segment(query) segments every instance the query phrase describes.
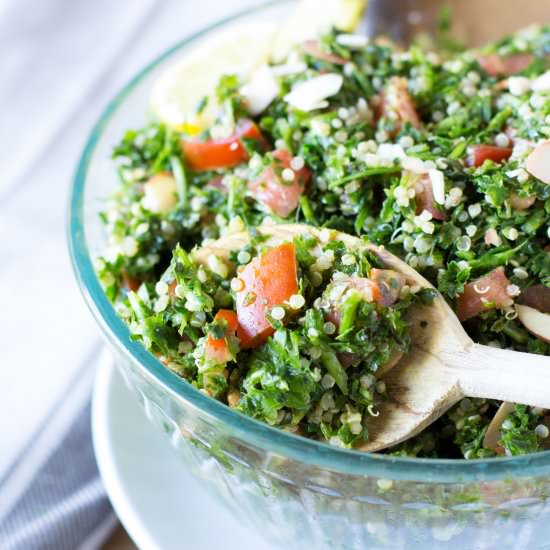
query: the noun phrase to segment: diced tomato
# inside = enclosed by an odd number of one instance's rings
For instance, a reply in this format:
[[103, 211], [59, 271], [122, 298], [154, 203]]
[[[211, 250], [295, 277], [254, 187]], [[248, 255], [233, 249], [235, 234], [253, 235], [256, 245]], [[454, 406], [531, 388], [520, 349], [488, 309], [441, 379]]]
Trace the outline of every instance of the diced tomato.
[[226, 328], [224, 336], [218, 339], [214, 338], [212, 335], [208, 335], [205, 347], [205, 356], [207, 360], [220, 364], [226, 363], [234, 358], [233, 357], [227, 338], [236, 334], [238, 327], [237, 315], [234, 311], [222, 309], [218, 311], [213, 321], [225, 321], [226, 325]]
[[503, 56], [496, 54], [478, 56], [477, 59], [482, 69], [491, 76], [509, 76], [525, 70], [530, 65], [534, 58], [532, 54], [526, 53], [519, 53], [507, 56]]
[[126, 273], [125, 272], [122, 276], [122, 286], [126, 289], [130, 291], [136, 292], [139, 288], [141, 284], [141, 281], [135, 278], [130, 276]]
[[207, 343], [205, 347], [205, 357], [207, 361], [220, 365], [229, 362], [232, 358], [232, 356], [226, 341], [225, 338], [218, 340], [213, 339], [209, 336]]
[[394, 304], [399, 298], [402, 289], [405, 284], [406, 280], [404, 275], [392, 270], [372, 268], [370, 278], [376, 283], [374, 295], [375, 300], [380, 306], [388, 307]]
[[523, 291], [519, 300], [520, 303], [531, 307], [543, 313], [550, 313], [550, 288], [539, 284], [540, 285], [535, 285], [528, 288]]
[[386, 117], [396, 119], [396, 125], [395, 134], [399, 132], [403, 125], [408, 122], [415, 128], [420, 128], [421, 121], [417, 111], [416, 106], [408, 90], [408, 84], [406, 79], [402, 77], [392, 77], [389, 80], [385, 90], [379, 95], [380, 102], [376, 110], [377, 118]]
[[274, 331], [266, 318], [266, 311], [277, 305], [281, 305], [293, 295], [298, 293], [297, 266], [296, 251], [293, 243], [285, 243], [269, 250], [249, 263], [238, 276], [244, 283], [244, 288], [236, 294], [238, 324], [239, 322], [238, 333], [242, 348], [252, 348], [263, 344]]
[[231, 167], [247, 161], [249, 157], [246, 149], [242, 142], [242, 138], [252, 139], [258, 141], [262, 146], [266, 144], [261, 132], [254, 122], [247, 119], [243, 119], [238, 123], [234, 134], [227, 138], [221, 139], [214, 139], [206, 141], [190, 140], [189, 141], [183, 140], [182, 143], [183, 154], [187, 165], [191, 170], [202, 171]]
[[513, 299], [507, 294], [507, 287], [511, 284], [502, 267], [498, 267], [486, 275], [466, 285], [463, 294], [458, 298], [457, 313], [458, 318], [462, 321], [466, 320], [492, 308], [503, 308], [513, 305]]
[[513, 209], [519, 211], [523, 211], [529, 208], [534, 204], [536, 200], [536, 196], [532, 195], [533, 196], [521, 197], [516, 194], [517, 193], [512, 192], [510, 196], [510, 204]]
[[490, 145], [485, 145], [482, 144], [471, 146], [468, 150], [469, 155], [467, 161], [468, 166], [481, 167], [486, 160], [490, 160], [496, 163], [502, 162], [508, 159], [511, 155], [514, 149], [510, 147], [501, 147]]
[[214, 319], [216, 321], [224, 320], [226, 322], [228, 330], [233, 333], [237, 331], [238, 324], [238, 320], [237, 315], [234, 311], [230, 310], [220, 309], [217, 313]]
[[297, 208], [301, 196], [311, 176], [310, 170], [306, 167], [294, 171], [294, 178], [292, 182], [284, 181], [281, 174], [284, 169], [291, 169], [290, 165], [292, 158], [289, 152], [285, 150], [275, 150], [272, 154], [276, 162], [265, 169], [258, 179], [249, 182], [249, 188], [254, 197], [267, 208], [278, 216], [285, 218]]
[[321, 48], [318, 41], [314, 40], [307, 40], [302, 46], [303, 51], [313, 57], [320, 60], [339, 65], [345, 65], [349, 60], [338, 55], [326, 52]]
[[416, 203], [416, 214], [419, 215], [425, 210], [429, 212], [435, 220], [443, 221], [447, 219], [447, 214], [445, 210], [441, 210], [437, 207], [434, 199], [432, 183], [431, 179], [428, 174], [423, 174], [417, 183], [415, 199]]

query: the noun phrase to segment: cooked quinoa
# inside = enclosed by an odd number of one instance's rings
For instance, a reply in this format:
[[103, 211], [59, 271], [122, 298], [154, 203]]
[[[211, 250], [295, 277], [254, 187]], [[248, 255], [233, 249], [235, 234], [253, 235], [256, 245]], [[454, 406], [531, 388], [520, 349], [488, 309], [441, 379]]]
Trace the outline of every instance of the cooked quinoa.
[[[517, 303], [550, 314], [550, 144], [550, 28], [529, 28], [478, 51], [460, 50], [431, 52], [416, 46], [404, 51], [385, 42], [373, 42], [333, 32], [294, 50], [284, 63], [268, 68], [247, 83], [232, 75], [223, 76], [213, 94], [221, 108], [213, 125], [197, 137], [156, 122], [126, 133], [112, 153], [122, 182], [103, 212], [108, 245], [96, 268], [107, 294], [136, 337], [172, 369], [209, 394], [271, 424], [339, 445], [353, 446], [369, 434], [359, 430], [376, 401], [376, 383], [368, 385], [372, 401], [346, 396], [324, 364], [311, 356], [310, 328], [330, 347], [337, 344], [336, 326], [323, 317], [309, 318], [335, 272], [369, 274], [356, 254], [337, 249], [335, 265], [311, 271], [306, 246], [298, 245], [299, 282], [311, 290], [291, 296], [301, 312], [282, 324], [292, 301], [271, 309], [268, 318], [275, 332], [256, 350], [240, 350], [237, 340], [230, 366], [211, 388], [210, 376], [205, 378], [201, 342], [220, 329], [214, 318], [218, 308], [233, 309], [240, 287], [229, 266], [215, 258], [205, 266], [195, 265], [189, 251], [216, 238], [269, 224], [295, 221], [360, 236], [388, 248], [431, 281], [456, 311], [469, 335], [478, 343], [550, 356], [550, 345], [518, 318]], [[548, 446], [549, 412], [518, 405], [502, 425], [498, 449], [484, 449], [482, 440], [500, 402], [467, 398], [423, 434], [389, 451], [407, 456], [472, 458], [533, 452]], [[296, 365], [304, 379], [297, 388], [283, 376], [273, 410], [250, 397], [250, 378], [260, 361], [276, 365]], [[342, 370], [362, 387], [361, 377], [374, 376], [380, 361], [369, 356]], [[388, 345], [406, 347], [406, 324], [400, 316], [398, 329], [388, 337]], [[234, 252], [234, 265], [247, 265], [257, 256], [256, 245]], [[171, 281], [181, 276], [193, 281], [192, 290], [169, 291]], [[378, 312], [392, 314], [411, 304], [408, 298]], [[269, 97], [258, 95], [268, 79], [274, 92]], [[331, 264], [322, 254], [315, 262]], [[174, 272], [179, 264], [186, 266], [182, 273]]]

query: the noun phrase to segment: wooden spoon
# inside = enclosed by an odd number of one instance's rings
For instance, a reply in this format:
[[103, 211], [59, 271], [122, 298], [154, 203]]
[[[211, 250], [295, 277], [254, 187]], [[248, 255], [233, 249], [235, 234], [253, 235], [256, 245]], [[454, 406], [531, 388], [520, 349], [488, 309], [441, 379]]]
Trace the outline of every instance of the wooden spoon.
[[[378, 451], [395, 445], [419, 433], [464, 397], [485, 398], [520, 403], [546, 409], [550, 408], [550, 357], [499, 349], [474, 343], [466, 333], [452, 310], [439, 294], [430, 305], [417, 305], [411, 309], [408, 319], [411, 328], [412, 348], [396, 365], [384, 374], [383, 379], [386, 385], [388, 399], [379, 404], [380, 416], [368, 418], [369, 440], [358, 448], [365, 451]], [[415, 284], [423, 288], [433, 288], [430, 283], [404, 262], [383, 248], [343, 233], [332, 231], [329, 238], [343, 241], [349, 249], [366, 249], [375, 255], [384, 266], [404, 274], [409, 284]], [[195, 259], [205, 265], [212, 254], [228, 262], [230, 251], [240, 249], [249, 242], [248, 233], [239, 233], [222, 238], [193, 252]], [[267, 237], [266, 244], [272, 246], [300, 235], [313, 235], [322, 242], [327, 232], [307, 225], [290, 224], [259, 227], [258, 231]]]

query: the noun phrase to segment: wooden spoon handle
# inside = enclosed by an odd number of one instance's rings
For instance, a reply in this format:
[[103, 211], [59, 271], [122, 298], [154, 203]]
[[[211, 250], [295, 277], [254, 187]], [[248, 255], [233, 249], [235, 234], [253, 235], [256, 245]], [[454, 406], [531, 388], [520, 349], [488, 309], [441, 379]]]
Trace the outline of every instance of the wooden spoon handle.
[[528, 353], [517, 352], [476, 344], [474, 344], [463, 352], [443, 354], [447, 357], [442, 358], [457, 376], [462, 391], [465, 396], [494, 399], [550, 409], [550, 357]]

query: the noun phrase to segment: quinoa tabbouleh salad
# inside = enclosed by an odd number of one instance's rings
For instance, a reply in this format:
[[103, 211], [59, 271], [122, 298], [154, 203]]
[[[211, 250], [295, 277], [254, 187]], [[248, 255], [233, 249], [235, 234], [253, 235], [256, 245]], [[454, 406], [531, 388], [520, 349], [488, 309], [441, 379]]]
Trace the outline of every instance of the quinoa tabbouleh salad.
[[[298, 222], [355, 235], [387, 248], [427, 278], [449, 302], [475, 342], [550, 356], [550, 28], [533, 27], [475, 52], [454, 47], [433, 52], [415, 45], [404, 51], [388, 43], [335, 31], [295, 48], [284, 63], [261, 66], [246, 82], [233, 73], [222, 76], [214, 90], [197, 104], [197, 115], [215, 104], [216, 120], [200, 132], [190, 123], [173, 128], [157, 120], [125, 134], [113, 153], [122, 182], [103, 213], [108, 247], [98, 262], [97, 272], [107, 294], [133, 335], [167, 366], [205, 393], [273, 426], [341, 446], [356, 447], [369, 438], [366, 421], [384, 395], [384, 383], [377, 377], [410, 348], [406, 312], [417, 301], [430, 299], [429, 292], [410, 287], [400, 274], [383, 268], [367, 251], [348, 249], [336, 238], [318, 239], [302, 236], [270, 246], [256, 229], [263, 225]], [[516, 404], [500, 426], [497, 446], [484, 448], [484, 436], [501, 402], [466, 398], [422, 434], [385, 452], [406, 456], [472, 458], [523, 454], [549, 447], [549, 412]], [[198, 262], [193, 250], [221, 236], [249, 231], [251, 243], [233, 251], [228, 262], [212, 253], [206, 262]]]

